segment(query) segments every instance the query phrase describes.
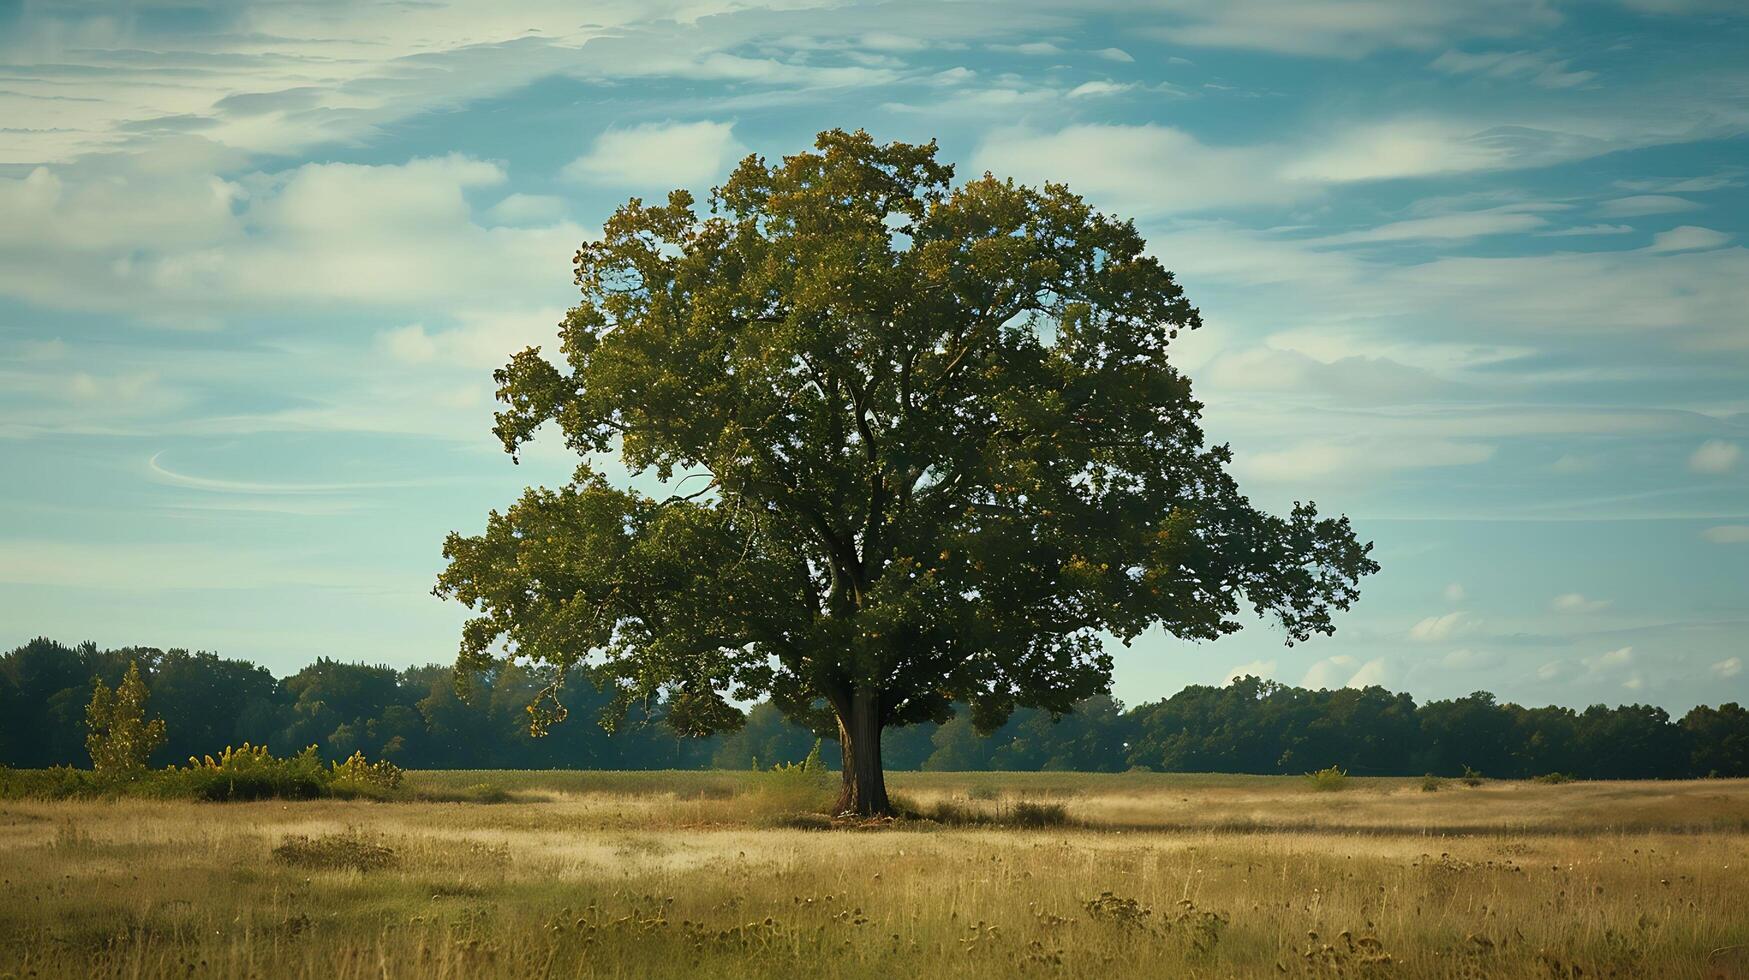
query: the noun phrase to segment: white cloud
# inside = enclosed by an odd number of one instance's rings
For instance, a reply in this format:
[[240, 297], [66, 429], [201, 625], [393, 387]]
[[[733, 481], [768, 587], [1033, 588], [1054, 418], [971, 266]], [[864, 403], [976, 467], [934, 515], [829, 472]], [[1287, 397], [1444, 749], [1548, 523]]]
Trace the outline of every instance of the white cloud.
[[495, 224], [515, 226], [539, 226], [555, 224], [565, 219], [568, 211], [565, 200], [557, 196], [511, 193], [487, 210], [486, 214]]
[[1584, 658], [1584, 663], [1594, 671], [1610, 668], [1624, 667], [1634, 662], [1634, 651], [1632, 646], [1625, 646], [1604, 653], [1595, 657]]
[[1511, 166], [1514, 154], [1510, 145], [1462, 124], [1439, 120], [1410, 118], [1359, 126], [1350, 130], [1334, 132], [1282, 169], [1287, 179], [1337, 183], [1497, 169]]
[[1348, 678], [1352, 677], [1359, 664], [1357, 659], [1348, 655], [1336, 655], [1316, 662], [1308, 670], [1299, 686], [1312, 689], [1331, 689], [1345, 686]]
[[1373, 686], [1391, 687], [1395, 672], [1386, 658], [1380, 657], [1366, 662], [1349, 678], [1344, 686], [1351, 688], [1361, 688]]
[[1688, 457], [1688, 468], [1694, 472], [1708, 474], [1723, 474], [1735, 468], [1741, 457], [1741, 447], [1735, 443], [1717, 439], [1710, 439], [1700, 446]]
[[1115, 47], [1109, 47], [1093, 52], [1097, 55], [1108, 60], [1124, 63], [1132, 63], [1135, 59], [1128, 53], [1122, 49]]
[[1589, 599], [1581, 593], [1573, 592], [1559, 595], [1551, 600], [1550, 607], [1555, 611], [1564, 613], [1587, 614], [1600, 611], [1610, 605], [1610, 600]]
[[413, 364], [426, 363], [435, 358], [437, 351], [435, 344], [421, 325], [413, 324], [379, 334], [379, 344], [391, 357], [403, 362]]
[[1253, 676], [1265, 679], [1271, 679], [1275, 677], [1278, 667], [1278, 662], [1275, 658], [1267, 660], [1257, 660], [1235, 666], [1227, 672], [1222, 682], [1223, 686], [1231, 683], [1235, 680], [1247, 676]]
[[1299, 686], [1314, 689], [1323, 690], [1347, 687], [1357, 688], [1376, 685], [1390, 687], [1396, 673], [1386, 658], [1375, 658], [1364, 663], [1349, 655], [1335, 655], [1312, 664]]
[[1404, 438], [1399, 440], [1339, 443], [1322, 440], [1310, 440], [1282, 450], [1247, 452], [1236, 459], [1236, 467], [1244, 473], [1263, 481], [1288, 482], [1309, 479], [1351, 483], [1393, 470], [1472, 465], [1486, 461], [1494, 456], [1494, 447], [1486, 444], [1445, 440]]
[[1501, 663], [1504, 659], [1498, 651], [1480, 651], [1467, 648], [1459, 648], [1451, 651], [1441, 658], [1440, 663], [1446, 670], [1465, 671], [1491, 668]]
[[589, 152], [567, 164], [563, 172], [568, 179], [601, 185], [666, 190], [676, 187], [698, 187], [725, 179], [734, 162], [748, 151], [733, 136], [733, 122], [700, 121], [689, 123], [668, 122], [643, 124], [623, 129], [609, 129], [597, 137]]
[[1538, 232], [1543, 237], [1569, 237], [1624, 234], [1630, 233], [1634, 230], [1631, 225], [1623, 224], [1589, 224], [1548, 231]]
[[1668, 195], [1638, 195], [1604, 202], [1595, 209], [1595, 213], [1602, 217], [1621, 218], [1683, 212], [1699, 209], [1700, 205], [1687, 199]]
[[1387, 401], [1434, 393], [1446, 384], [1428, 371], [1383, 357], [1353, 355], [1325, 361], [1300, 351], [1268, 346], [1224, 350], [1200, 368], [1197, 377], [1206, 387], [1226, 391], [1269, 392], [1335, 396], [1345, 401], [1378, 400]]
[[1742, 659], [1738, 657], [1731, 657], [1712, 664], [1710, 668], [1713, 674], [1721, 678], [1732, 678], [1741, 674], [1743, 667]]
[[1028, 181], [1059, 180], [1101, 207], [1129, 214], [1156, 214], [1204, 210], [1238, 204], [1288, 202], [1305, 192], [1272, 178], [1270, 156], [1250, 147], [1228, 148], [1206, 145], [1183, 130], [1154, 124], [1136, 125], [1073, 125], [1050, 134], [1020, 129], [1000, 130], [989, 135], [965, 168], [968, 173], [987, 171]]
[[1706, 541], [1717, 544], [1749, 544], [1749, 525], [1720, 525], [1709, 528], [1702, 532], [1702, 536]]
[[1453, 582], [1447, 585], [1443, 591], [1443, 595], [1446, 600], [1454, 603], [1463, 601], [1466, 597], [1467, 593], [1464, 587], [1461, 583]]
[[1618, 180], [1614, 185], [1624, 190], [1672, 194], [1677, 193], [1701, 193], [1728, 188], [1742, 186], [1743, 181], [1735, 176], [1721, 173], [1707, 176], [1682, 178], [1645, 178]]
[[1537, 230], [1548, 224], [1547, 219], [1517, 207], [1505, 207], [1483, 211], [1460, 212], [1406, 220], [1387, 224], [1368, 229], [1314, 239], [1313, 244], [1330, 245], [1431, 240], [1460, 240], [1500, 234], [1520, 233]]
[[1527, 80], [1547, 88], [1570, 88], [1592, 80], [1597, 75], [1590, 71], [1568, 71], [1568, 60], [1558, 58], [1547, 52], [1521, 51], [1499, 51], [1468, 53], [1453, 49], [1446, 51], [1429, 65], [1432, 69], [1452, 74], [1472, 74], [1501, 79]]
[[1408, 634], [1410, 638], [1420, 642], [1432, 642], [1445, 639], [1464, 629], [1467, 625], [1465, 614], [1461, 612], [1453, 612], [1444, 615], [1427, 617], [1419, 621], [1411, 627]]
[[[212, 192], [198, 174], [162, 173], [137, 166], [115, 172], [76, 166], [39, 224], [52, 230], [36, 241], [7, 242], [0, 231], [0, 293], [50, 308], [145, 313], [170, 325], [201, 325], [240, 310], [325, 307], [340, 304], [397, 306], [399, 316], [456, 308], [456, 304], [543, 305], [567, 291], [568, 259], [586, 233], [574, 224], [560, 223], [538, 228], [488, 227], [475, 220], [469, 195], [504, 183], [508, 174], [499, 164], [455, 154], [389, 165], [307, 164], [282, 172], [245, 174], [230, 182], [224, 207], [204, 212], [196, 204]], [[139, 209], [120, 207], [107, 231], [91, 231], [106, 224], [105, 191], [87, 199], [86, 187], [125, 187], [129, 196], [145, 202]], [[170, 216], [185, 209], [190, 219], [180, 226]]]
[[1132, 83], [1119, 83], [1103, 80], [1095, 80], [1080, 84], [1068, 92], [1069, 98], [1092, 98], [1116, 95], [1132, 90], [1136, 86]]
[[1727, 243], [1732, 239], [1730, 235], [1711, 229], [1695, 226], [1679, 226], [1672, 229], [1654, 234], [1653, 243], [1643, 251], [1655, 253], [1666, 253], [1714, 249]]
[[1453, 4], [1439, 0], [1353, 0], [1339, 4], [1313, 4], [1295, 0], [1182, 0], [1169, 6], [1171, 23], [1155, 32], [1172, 41], [1199, 46], [1252, 49], [1291, 54], [1357, 58], [1381, 49], [1400, 48], [1423, 50], [1474, 37], [1505, 38], [1557, 22], [1558, 14], [1542, 5], [1489, 0]]

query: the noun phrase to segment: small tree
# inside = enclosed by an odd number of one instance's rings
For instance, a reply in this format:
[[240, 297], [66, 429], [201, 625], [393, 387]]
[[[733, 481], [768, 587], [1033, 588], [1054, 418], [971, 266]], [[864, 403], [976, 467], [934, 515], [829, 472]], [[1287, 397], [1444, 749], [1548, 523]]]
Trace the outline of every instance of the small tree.
[[145, 720], [145, 705], [148, 693], [135, 660], [123, 679], [112, 692], [99, 678], [95, 680], [93, 695], [85, 716], [88, 730], [86, 743], [96, 773], [107, 776], [127, 777], [140, 773], [146, 768], [149, 756], [166, 741], [166, 726], [162, 719]]
[[787, 714], [838, 737], [843, 758], [842, 811], [887, 813], [879, 740], [884, 728], [947, 718], [958, 701], [986, 731], [1023, 705], [1060, 713], [1110, 686], [1109, 635], [1127, 643], [1155, 624], [1182, 639], [1213, 639], [1237, 630], [1242, 606], [1277, 620], [1290, 642], [1333, 630], [1333, 615], [1358, 598], [1358, 578], [1377, 569], [1345, 518], [1323, 518], [1307, 503], [1280, 517], [1255, 509], [1228, 474], [1229, 448], [1205, 443], [1189, 381], [1167, 361], [1168, 345], [1201, 318], [1131, 224], [1096, 212], [1059, 183], [1033, 189], [987, 175], [956, 186], [935, 145], [877, 144], [867, 133], [834, 131], [774, 165], [750, 155], [712, 195], [704, 217], [684, 190], [655, 207], [633, 198], [574, 257], [582, 301], [560, 324], [563, 368], [528, 348], [499, 372], [497, 433], [512, 455], [550, 421], [581, 456], [619, 452], [630, 470], [701, 478], [663, 500], [613, 486], [585, 461], [569, 487], [531, 490], [476, 537], [449, 536], [437, 592], [470, 606], [458, 667], [486, 670], [502, 655], [588, 669], [622, 700], [662, 698], [669, 722], [685, 734], [735, 727], [743, 716], [728, 700], [767, 696]]

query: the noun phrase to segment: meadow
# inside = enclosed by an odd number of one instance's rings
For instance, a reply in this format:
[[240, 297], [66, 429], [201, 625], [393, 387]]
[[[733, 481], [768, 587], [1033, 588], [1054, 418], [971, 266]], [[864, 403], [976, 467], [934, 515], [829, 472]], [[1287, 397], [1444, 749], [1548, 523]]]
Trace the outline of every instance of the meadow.
[[891, 773], [891, 788], [920, 817], [879, 824], [837, 824], [806, 812], [820, 786], [765, 774], [726, 772], [411, 772], [411, 801], [320, 800], [219, 803], [149, 800], [0, 800], [0, 976], [607, 977], [695, 976], [828, 977], [1749, 977], [1749, 780], [1565, 783], [1349, 778], [1322, 786], [1302, 777], [1030, 773]]

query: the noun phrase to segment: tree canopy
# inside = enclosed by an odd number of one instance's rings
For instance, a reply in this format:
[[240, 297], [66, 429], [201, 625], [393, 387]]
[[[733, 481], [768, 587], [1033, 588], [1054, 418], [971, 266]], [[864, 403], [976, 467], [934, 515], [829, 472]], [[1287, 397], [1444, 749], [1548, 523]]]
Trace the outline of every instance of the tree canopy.
[[[340, 762], [356, 751], [414, 769], [744, 769], [803, 759], [817, 738], [767, 701], [753, 706], [738, 731], [706, 738], [680, 738], [666, 722], [664, 705], [611, 734], [586, 724], [558, 725], [547, 738], [531, 738], [525, 706], [557, 673], [553, 667], [504, 664], [469, 680], [466, 700], [458, 696], [451, 667], [433, 665], [394, 669], [321, 658], [282, 678], [246, 661], [175, 649], [68, 647], [40, 638], [0, 656], [0, 766], [86, 765], [84, 706], [96, 681], [119, 687], [137, 662], [148, 716], [163, 719], [167, 737], [147, 763], [154, 768], [250, 741], [287, 757], [314, 743], [323, 759]], [[1521, 707], [1480, 691], [1458, 699], [1422, 702], [1378, 688], [1312, 690], [1246, 677], [1222, 687], [1190, 686], [1163, 700], [1126, 707], [1097, 694], [1060, 719], [1041, 709], [1020, 708], [993, 734], [978, 734], [967, 715], [885, 731], [882, 758], [892, 769], [963, 770], [1193, 771], [1297, 775], [1330, 764], [1363, 775], [1459, 774], [1467, 768], [1505, 779], [1559, 773], [1597, 779], [1749, 775], [1749, 712], [1737, 703], [1696, 707], [1677, 719], [1655, 706]], [[600, 711], [609, 700], [580, 673], [558, 687], [557, 696], [579, 716]], [[71, 712], [30, 710], [33, 705], [76, 705]]]
[[[550, 421], [583, 459], [570, 486], [531, 489], [476, 536], [450, 535], [436, 592], [469, 605], [459, 665], [479, 669], [505, 656], [587, 671], [631, 701], [667, 692], [672, 723], [702, 734], [739, 723], [730, 701], [768, 697], [787, 714], [838, 731], [845, 755], [847, 809], [884, 811], [878, 744], [882, 728], [944, 719], [963, 702], [980, 728], [995, 728], [1019, 705], [1060, 712], [1109, 686], [1108, 635], [1126, 644], [1156, 624], [1177, 638], [1210, 640], [1236, 630], [1244, 607], [1278, 622], [1288, 643], [1330, 631], [1375, 565], [1345, 518], [1320, 517], [1311, 503], [1278, 517], [1254, 508], [1228, 473], [1229, 447], [1206, 444], [1189, 381], [1168, 362], [1168, 345], [1201, 318], [1131, 224], [1097, 212], [1059, 183], [1032, 188], [986, 174], [958, 185], [935, 149], [834, 130], [776, 164], [749, 155], [699, 210], [685, 190], [655, 206], [632, 198], [574, 258], [582, 301], [564, 317], [556, 359], [527, 348], [500, 370], [497, 434], [512, 455]], [[663, 500], [611, 485], [590, 460], [617, 451], [629, 469], [679, 483]]]

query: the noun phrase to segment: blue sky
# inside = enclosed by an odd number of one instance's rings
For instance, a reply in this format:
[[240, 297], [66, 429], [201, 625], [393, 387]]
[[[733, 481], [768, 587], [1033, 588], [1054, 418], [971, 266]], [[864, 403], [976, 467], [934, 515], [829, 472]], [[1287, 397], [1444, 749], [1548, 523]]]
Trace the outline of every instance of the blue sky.
[[571, 296], [570, 254], [625, 197], [711, 186], [741, 154], [793, 152], [824, 127], [865, 127], [881, 139], [937, 140], [961, 171], [1065, 181], [1100, 207], [1134, 218], [1208, 322], [1177, 349], [1245, 486], [1271, 507], [1306, 498], [1352, 515], [1384, 567], [1334, 637], [1287, 649], [1266, 626], [1202, 646], [1150, 634], [1118, 658], [1116, 694], [1132, 704], [1246, 671], [1313, 686], [1377, 683], [1435, 698], [1483, 688], [1529, 703], [1656, 702], [1676, 710], [1749, 694], [1749, 17], [1739, 2], [1454, 0], [786, 3], [30, 3], [0, 3], [0, 646], [35, 637], [208, 648], [289, 671], [319, 655], [401, 664], [451, 660], [463, 612], [429, 596], [446, 531], [475, 531], [528, 482], [563, 483], [575, 459], [538, 442], [515, 467], [491, 438], [492, 370], [523, 345], [546, 343]]

